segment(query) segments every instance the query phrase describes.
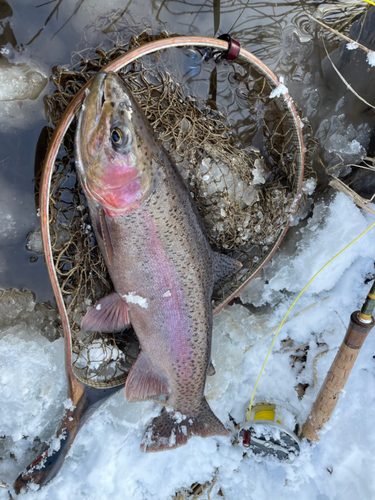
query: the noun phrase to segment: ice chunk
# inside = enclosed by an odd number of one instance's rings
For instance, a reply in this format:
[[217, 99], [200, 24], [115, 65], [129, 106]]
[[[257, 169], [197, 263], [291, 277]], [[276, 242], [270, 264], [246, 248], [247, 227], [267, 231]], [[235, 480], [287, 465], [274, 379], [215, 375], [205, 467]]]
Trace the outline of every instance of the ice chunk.
[[368, 62], [370, 66], [375, 67], [375, 52], [373, 51], [367, 54], [367, 62]]
[[18, 290], [13, 288], [5, 291], [0, 289], [0, 339], [7, 334], [8, 328], [15, 324], [20, 324], [29, 329], [30, 336], [35, 331], [50, 341], [56, 340], [61, 334], [59, 329], [58, 314], [57, 310], [48, 303], [37, 303], [35, 295], [32, 291], [26, 290]]
[[[329, 168], [339, 166], [344, 166], [348, 164], [358, 163], [365, 157], [370, 138], [371, 129], [367, 123], [362, 123], [356, 129], [351, 123], [348, 125], [346, 119], [345, 114], [341, 113], [340, 115], [333, 115], [330, 120], [327, 119], [323, 120], [316, 134], [316, 138], [320, 140], [321, 144], [324, 149], [324, 158]], [[344, 168], [335, 168], [333, 175], [344, 175], [350, 172], [349, 166]]]
[[63, 357], [63, 340], [59, 339], [52, 343], [41, 336], [36, 325], [34, 331], [30, 331], [26, 325], [21, 323], [8, 328], [7, 335], [0, 341], [0, 356], [2, 363], [0, 374], [0, 397], [2, 408], [0, 415], [0, 427], [3, 435], [11, 436], [14, 441], [18, 441], [24, 436], [34, 437], [39, 436], [55, 415], [56, 411], [55, 401], [59, 399], [66, 390], [65, 375]]
[[253, 183], [256, 184], [264, 184], [265, 181], [267, 176], [267, 172], [264, 164], [263, 159], [256, 159], [254, 163], [254, 169], [252, 172], [254, 177], [253, 179]]
[[288, 94], [289, 93], [288, 89], [284, 84], [284, 78], [282, 77], [280, 77], [280, 83], [277, 87], [273, 89], [269, 96], [271, 99], [275, 97], [279, 97], [282, 95]]
[[311, 179], [304, 180], [302, 184], [302, 193], [309, 195], [310, 195], [314, 192], [316, 185], [316, 180], [313, 178], [309, 178]]
[[26, 250], [30, 251], [28, 252], [33, 252], [39, 255], [43, 254], [43, 249], [41, 233], [40, 229], [38, 229], [38, 230], [30, 232], [27, 236], [26, 246]]
[[252, 186], [248, 186], [244, 192], [243, 195], [242, 199], [244, 203], [248, 206], [251, 206], [254, 202], [256, 198], [257, 194], [257, 189]]
[[44, 430], [56, 413], [56, 402], [66, 390], [65, 373], [63, 355], [64, 346], [56, 327], [57, 317], [57, 311], [48, 304], [36, 303], [33, 291], [11, 289], [0, 293], [0, 357], [1, 361], [0, 380], [0, 398], [1, 402], [0, 425], [2, 435], [10, 436], [15, 442], [25, 436], [32, 440], [35, 436], [41, 436]]
[[47, 77], [42, 73], [33, 69], [28, 64], [20, 64], [0, 68], [0, 101], [18, 101], [27, 99], [34, 100], [38, 97], [46, 86], [48, 81]]
[[354, 50], [358, 48], [359, 46], [355, 42], [351, 42], [346, 44], [346, 48], [349, 50]]

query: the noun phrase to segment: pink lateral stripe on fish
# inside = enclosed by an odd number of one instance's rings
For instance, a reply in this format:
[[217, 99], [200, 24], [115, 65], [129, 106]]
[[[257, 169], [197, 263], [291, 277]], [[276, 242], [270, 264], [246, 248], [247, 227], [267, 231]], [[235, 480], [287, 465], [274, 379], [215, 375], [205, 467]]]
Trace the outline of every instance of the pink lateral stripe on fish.
[[241, 267], [241, 263], [211, 250], [202, 221], [182, 178], [173, 162], [158, 141], [143, 112], [129, 90], [115, 73], [98, 73], [94, 79], [80, 115], [76, 136], [76, 164], [79, 177], [87, 198], [96, 238], [103, 254], [114, 286], [115, 292], [101, 300], [87, 312], [82, 322], [82, 329], [105, 331], [121, 331], [131, 323], [139, 339], [141, 351], [128, 376], [125, 388], [126, 399], [130, 401], [146, 400], [167, 394], [167, 406], [147, 427], [141, 445], [143, 451], [158, 451], [175, 448], [185, 443], [193, 434], [205, 437], [217, 435], [228, 436], [228, 431], [212, 411], [204, 396], [205, 380], [210, 369], [212, 325], [211, 299], [214, 283], [229, 276]]

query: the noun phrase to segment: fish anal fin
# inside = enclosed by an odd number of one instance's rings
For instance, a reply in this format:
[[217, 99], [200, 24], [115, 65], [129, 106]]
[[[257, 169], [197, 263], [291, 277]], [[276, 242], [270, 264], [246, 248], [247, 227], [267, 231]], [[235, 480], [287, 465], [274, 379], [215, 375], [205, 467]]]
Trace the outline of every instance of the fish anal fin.
[[238, 271], [242, 267], [242, 263], [224, 254], [213, 252], [213, 264], [214, 282], [218, 283], [226, 279]]
[[218, 435], [228, 437], [229, 433], [220, 420], [214, 415], [205, 398], [203, 398], [200, 411], [197, 415], [191, 417], [178, 414], [178, 419], [175, 412], [171, 412], [164, 408], [159, 416], [153, 419], [153, 420], [146, 430], [141, 443], [141, 451], [148, 452], [154, 452], [177, 448], [187, 443], [190, 437], [197, 435], [203, 437], [208, 437]]
[[130, 325], [129, 310], [127, 302], [116, 292], [114, 292], [100, 299], [86, 314], [82, 319], [81, 328], [84, 331], [115, 332], [120, 332]]
[[131, 402], [149, 400], [156, 396], [163, 394], [167, 394], [169, 391], [167, 383], [164, 377], [156, 371], [146, 354], [141, 351], [131, 369], [127, 378], [125, 388], [125, 396], [127, 401]]
[[212, 362], [213, 361], [211, 361], [208, 367], [207, 374], [207, 376], [212, 376], [216, 374], [216, 371], [214, 366]]

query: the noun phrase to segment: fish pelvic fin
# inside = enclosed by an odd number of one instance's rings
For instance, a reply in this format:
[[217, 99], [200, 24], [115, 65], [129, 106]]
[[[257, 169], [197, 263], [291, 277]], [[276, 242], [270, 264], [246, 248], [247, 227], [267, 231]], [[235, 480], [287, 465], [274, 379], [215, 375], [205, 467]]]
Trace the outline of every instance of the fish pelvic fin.
[[213, 252], [213, 264], [214, 282], [218, 283], [226, 279], [236, 272], [242, 268], [242, 263], [224, 254]]
[[162, 394], [167, 394], [169, 391], [167, 383], [163, 375], [156, 371], [146, 354], [141, 351], [131, 369], [127, 378], [125, 388], [125, 396], [127, 401], [131, 402], [148, 400], [153, 398]]
[[121, 332], [130, 325], [129, 310], [127, 302], [116, 292], [114, 292], [106, 296], [97, 302], [86, 314], [82, 319], [81, 328], [84, 331], [115, 332]]
[[141, 442], [141, 451], [146, 452], [154, 452], [174, 449], [187, 443], [190, 438], [195, 435], [203, 437], [209, 437], [217, 435], [222, 436], [229, 437], [229, 432], [211, 410], [205, 398], [203, 397], [200, 411], [196, 416], [192, 417], [185, 416], [178, 412], [170, 411], [164, 408], [159, 416], [155, 418], [147, 428]]

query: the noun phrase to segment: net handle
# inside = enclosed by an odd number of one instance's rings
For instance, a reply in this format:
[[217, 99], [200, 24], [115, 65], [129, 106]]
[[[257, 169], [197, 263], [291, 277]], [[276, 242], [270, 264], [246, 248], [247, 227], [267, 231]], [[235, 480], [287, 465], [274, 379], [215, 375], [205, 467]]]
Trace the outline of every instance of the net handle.
[[[65, 345], [65, 362], [69, 384], [70, 394], [74, 392], [73, 382], [74, 378], [71, 361], [71, 336], [69, 322], [54, 266], [50, 239], [49, 224], [49, 198], [51, 179], [54, 166], [59, 149], [65, 134], [74, 118], [75, 113], [85, 97], [85, 92], [91, 84], [91, 80], [85, 84], [68, 105], [51, 137], [44, 162], [40, 187], [40, 208], [42, 240], [48, 272], [61, 318], [64, 333]], [[167, 48], [176, 48], [189, 46], [210, 48], [220, 50], [228, 50], [228, 41], [207, 37], [183, 36], [154, 41], [133, 49], [113, 61], [102, 69], [107, 72], [112, 71], [117, 72], [125, 66], [142, 57]], [[292, 211], [296, 209], [302, 185], [304, 165], [304, 149], [301, 123], [291, 98], [288, 94], [283, 94], [281, 97], [290, 112], [290, 116], [295, 126], [297, 146], [300, 153], [297, 161], [300, 165], [298, 170], [299, 174], [296, 184], [298, 186], [296, 199]], [[277, 87], [280, 83], [272, 71], [257, 57], [242, 47], [237, 58], [243, 62], [247, 62], [254, 66], [258, 72], [265, 76], [271, 87]], [[214, 311], [215, 314], [223, 307], [248, 284], [271, 258], [281, 242], [289, 226], [290, 222], [279, 236], [271, 253], [258, 270], [223, 304]]]

